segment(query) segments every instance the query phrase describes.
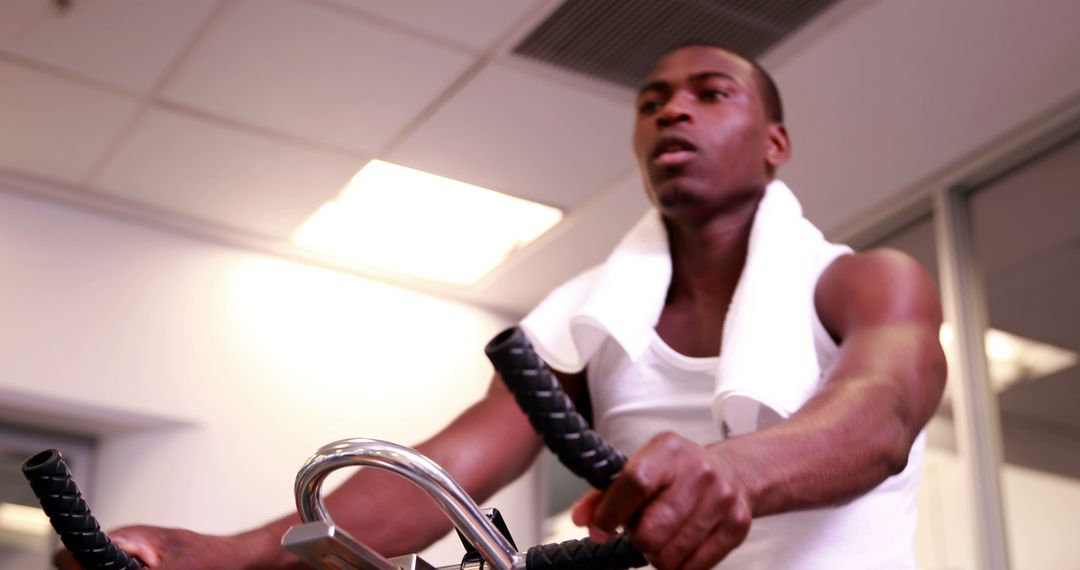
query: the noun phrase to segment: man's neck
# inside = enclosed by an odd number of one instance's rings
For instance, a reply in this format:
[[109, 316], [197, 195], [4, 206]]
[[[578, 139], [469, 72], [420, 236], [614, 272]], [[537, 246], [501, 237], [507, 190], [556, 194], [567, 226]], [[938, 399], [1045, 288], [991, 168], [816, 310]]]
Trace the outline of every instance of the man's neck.
[[668, 294], [669, 302], [687, 302], [712, 304], [718, 301], [726, 306], [733, 293], [746, 260], [750, 232], [761, 195], [738, 202], [704, 223], [685, 224], [665, 219], [672, 261], [672, 280]]
[[710, 356], [718, 354], [722, 339], [722, 329], [729, 305], [746, 260], [750, 232], [760, 199], [759, 195], [742, 200], [703, 223], [686, 224], [665, 218], [672, 260], [672, 278], [666, 302], [656, 329], [669, 346], [682, 353], [691, 356]]

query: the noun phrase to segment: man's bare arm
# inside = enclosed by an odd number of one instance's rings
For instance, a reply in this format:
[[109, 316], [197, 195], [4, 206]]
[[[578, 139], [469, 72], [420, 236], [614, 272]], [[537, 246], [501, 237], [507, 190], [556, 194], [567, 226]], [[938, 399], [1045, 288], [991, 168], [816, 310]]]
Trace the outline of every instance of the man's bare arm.
[[823, 275], [817, 288], [816, 305], [827, 329], [841, 339], [840, 352], [826, 378], [824, 388], [795, 415], [775, 428], [719, 444], [715, 450], [750, 468], [751, 493], [755, 516], [839, 502], [864, 492], [905, 468], [912, 443], [937, 409], [944, 387], [946, 374], [945, 359], [939, 341], [941, 313], [937, 292], [929, 276], [914, 260], [896, 251], [879, 250], [840, 258]]
[[657, 568], [711, 568], [746, 537], [752, 517], [839, 503], [869, 490], [904, 468], [912, 443], [939, 404], [945, 380], [945, 361], [938, 339], [941, 315], [937, 294], [929, 276], [914, 260], [899, 252], [877, 251], [843, 257], [825, 270], [814, 298], [824, 325], [841, 341], [839, 355], [827, 374], [823, 389], [791, 418], [771, 428], [704, 447], [671, 433], [658, 436], [630, 458], [622, 473], [605, 493], [589, 495], [575, 510], [575, 520], [607, 533], [625, 523], [637, 545]]
[[[525, 472], [539, 451], [541, 442], [501, 380], [496, 375], [486, 396], [464, 412], [447, 427], [416, 448], [448, 471], [478, 501], [482, 501]], [[417, 552], [432, 543], [450, 529], [449, 521], [428, 496], [407, 480], [380, 470], [366, 469], [358, 472], [326, 497], [326, 504], [340, 527], [372, 548], [388, 556]], [[230, 537], [207, 536], [184, 530], [143, 526], [121, 529], [113, 533], [114, 540], [123, 548], [156, 568], [167, 570], [206, 568], [306, 568], [304, 564], [280, 547], [280, 538], [289, 527], [300, 522], [298, 515], [292, 514], [256, 529]], [[77, 568], [64, 550], [56, 558], [59, 568]]]
[[[539, 451], [541, 443], [501, 380], [495, 377], [486, 396], [463, 413], [441, 432], [415, 448], [448, 471], [476, 501], [483, 501], [525, 472]], [[388, 556], [420, 551], [450, 530], [450, 522], [427, 495], [405, 479], [386, 472], [374, 470], [362, 470], [348, 480], [326, 498], [327, 506], [340, 526], [374, 549]], [[282, 549], [275, 543], [289, 526], [299, 521], [292, 515], [256, 531], [262, 543], [274, 543], [274, 556]]]

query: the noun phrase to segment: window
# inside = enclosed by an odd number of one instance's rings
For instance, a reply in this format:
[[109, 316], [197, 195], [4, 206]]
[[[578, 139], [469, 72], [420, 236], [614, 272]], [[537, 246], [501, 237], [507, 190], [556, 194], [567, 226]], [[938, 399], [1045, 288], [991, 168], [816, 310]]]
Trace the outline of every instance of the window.
[[997, 402], [1004, 460], [1000, 474], [1009, 559], [1014, 570], [1075, 567], [1080, 563], [1080, 543], [1074, 539], [1080, 524], [1080, 417], [1075, 410], [1080, 401], [1080, 175], [1080, 138], [1075, 138], [973, 191], [967, 198], [973, 251], [985, 296], [987, 320], [990, 330], [1008, 333], [995, 345], [986, 345], [991, 390]]
[[41, 511], [38, 501], [21, 472], [21, 465], [26, 458], [44, 449], [55, 448], [60, 450], [83, 492], [89, 494], [89, 475], [93, 444], [89, 438], [33, 430], [0, 423], [0, 568], [15, 568], [31, 570], [52, 568], [51, 560], [54, 552], [59, 546], [59, 542]]

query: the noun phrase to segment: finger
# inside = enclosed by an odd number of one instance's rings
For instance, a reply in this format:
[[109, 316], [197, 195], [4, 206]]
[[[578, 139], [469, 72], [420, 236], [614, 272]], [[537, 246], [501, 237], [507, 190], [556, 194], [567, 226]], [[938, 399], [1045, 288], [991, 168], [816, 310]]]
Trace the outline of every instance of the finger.
[[141, 529], [137, 527], [113, 532], [110, 537], [117, 546], [128, 554], [139, 559], [148, 567], [152, 568], [162, 564], [163, 560], [162, 552], [164, 548], [162, 535], [154, 529]]
[[632, 515], [648, 501], [653, 493], [651, 486], [646, 485], [637, 480], [620, 475], [611, 485], [601, 498], [593, 514], [591, 526], [601, 529], [607, 532], [614, 532], [622, 524], [628, 521]]
[[590, 489], [573, 507], [571, 514], [571, 519], [573, 523], [579, 526], [587, 526], [589, 531], [589, 538], [596, 542], [605, 542], [610, 536], [610, 534], [599, 528], [591, 524], [594, 516], [595, 511], [603, 496], [603, 492], [595, 489]]
[[54, 556], [53, 561], [54, 567], [60, 570], [82, 570], [80, 566], [75, 561], [70, 551], [66, 549], [59, 549]]
[[735, 510], [730, 517], [720, 521], [710, 534], [686, 560], [682, 565], [681, 570], [708, 570], [714, 567], [745, 540], [750, 527], [750, 511], [741, 508]]
[[[669, 486], [647, 504], [638, 515], [626, 525], [634, 545], [648, 557], [655, 565], [656, 559], [668, 546], [672, 540], [695, 514], [701, 515], [698, 508], [700, 502], [695, 494], [683, 489], [678, 489], [674, 486]], [[702, 524], [706, 527], [701, 534], [706, 535], [716, 519]]]
[[698, 547], [690, 557], [680, 566], [680, 570], [708, 570], [718, 565], [738, 544], [722, 533], [717, 533], [712, 535]]
[[[721, 523], [717, 515], [721, 510], [717, 508], [714, 501], [702, 500], [692, 505], [690, 514], [679, 521], [679, 526], [668, 531], [666, 538], [658, 545], [657, 550], [650, 560], [657, 568], [680, 568], [710, 536]], [[635, 531], [634, 536], [635, 540], [639, 538], [640, 531]], [[643, 523], [646, 515], [642, 515]]]
[[596, 543], [605, 543], [612, 537], [611, 533], [605, 530], [595, 526], [589, 526], [588, 530], [589, 534], [589, 539]]
[[571, 519], [574, 524], [578, 526], [589, 526], [593, 519], [594, 514], [603, 494], [600, 490], [590, 489], [572, 506]]
[[593, 515], [592, 525], [609, 532], [614, 532], [619, 525], [628, 521], [630, 517], [670, 482], [671, 476], [669, 469], [670, 464], [657, 461], [658, 457], [645, 453], [640, 453], [630, 459], [620, 474], [604, 493]]

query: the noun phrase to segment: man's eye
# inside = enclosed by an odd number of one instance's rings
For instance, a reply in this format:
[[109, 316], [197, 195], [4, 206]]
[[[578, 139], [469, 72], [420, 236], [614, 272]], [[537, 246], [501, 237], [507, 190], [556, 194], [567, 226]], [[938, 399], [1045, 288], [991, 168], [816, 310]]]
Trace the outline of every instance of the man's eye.
[[652, 114], [656, 112], [662, 107], [662, 103], [658, 101], [646, 101], [639, 104], [639, 113], [643, 115], [647, 115]]
[[710, 102], [717, 101], [730, 98], [730, 93], [726, 91], [714, 89], [708, 89], [702, 91], [698, 96], [699, 100]]

